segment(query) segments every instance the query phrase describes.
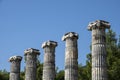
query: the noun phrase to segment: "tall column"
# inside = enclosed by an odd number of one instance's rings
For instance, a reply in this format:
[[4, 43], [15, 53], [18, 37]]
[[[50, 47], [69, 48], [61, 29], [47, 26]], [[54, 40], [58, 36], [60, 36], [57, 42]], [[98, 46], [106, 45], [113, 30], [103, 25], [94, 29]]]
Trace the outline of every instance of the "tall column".
[[106, 28], [110, 28], [110, 24], [108, 22], [101, 20], [96, 20], [96, 21], [89, 24], [88, 26], [88, 30], [92, 31], [92, 80], [107, 80], [107, 71], [106, 56], [106, 39], [105, 30]]
[[43, 80], [54, 80], [55, 78], [55, 47], [57, 46], [57, 42], [53, 41], [46, 41], [48, 42], [44, 42], [42, 45], [43, 50], [44, 48], [44, 58], [43, 71]]
[[40, 53], [38, 49], [28, 48], [30, 49], [25, 50], [24, 52], [26, 64], [25, 75], [25, 80], [36, 80], [36, 69], [37, 61], [37, 57]]
[[9, 80], [20, 80], [20, 66], [22, 58], [21, 56], [13, 56], [9, 58], [9, 62], [11, 62], [10, 75], [10, 76]]
[[66, 33], [62, 38], [63, 41], [66, 41], [66, 45], [65, 56], [65, 80], [78, 80], [78, 50], [77, 46], [78, 48], [77, 44], [78, 34], [74, 32], [68, 32], [70, 33]]

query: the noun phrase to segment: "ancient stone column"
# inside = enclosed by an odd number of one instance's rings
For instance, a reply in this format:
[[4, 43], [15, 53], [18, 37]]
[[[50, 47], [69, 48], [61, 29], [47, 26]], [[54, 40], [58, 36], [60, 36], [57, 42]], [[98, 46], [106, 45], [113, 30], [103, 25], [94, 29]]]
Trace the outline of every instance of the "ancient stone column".
[[106, 28], [110, 28], [110, 24], [108, 22], [101, 20], [96, 20], [96, 21], [89, 24], [88, 26], [88, 30], [92, 31], [92, 80], [107, 80], [107, 71], [106, 56], [106, 39], [105, 30]]
[[55, 47], [57, 46], [57, 42], [53, 41], [46, 41], [48, 42], [44, 42], [42, 45], [43, 50], [44, 48], [44, 58], [43, 71], [43, 80], [54, 80], [55, 78]]
[[37, 57], [40, 53], [38, 49], [28, 48], [30, 49], [25, 50], [24, 52], [26, 64], [25, 73], [25, 80], [36, 80], [36, 72], [37, 68], [36, 70], [37, 62]]
[[9, 62], [11, 62], [10, 75], [10, 76], [9, 80], [20, 80], [20, 66], [22, 58], [21, 56], [13, 56], [9, 58]]
[[74, 32], [68, 32], [70, 33], [66, 33], [62, 38], [63, 41], [66, 41], [66, 45], [65, 56], [65, 80], [78, 80], [78, 45], [77, 44], [78, 34]]

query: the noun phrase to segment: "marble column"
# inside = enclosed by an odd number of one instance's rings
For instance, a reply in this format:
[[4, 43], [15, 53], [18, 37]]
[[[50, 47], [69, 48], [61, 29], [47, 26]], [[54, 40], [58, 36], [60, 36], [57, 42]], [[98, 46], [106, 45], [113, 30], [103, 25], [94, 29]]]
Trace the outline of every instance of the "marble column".
[[66, 41], [66, 45], [64, 46], [66, 46], [65, 53], [65, 80], [78, 80], [78, 46], [77, 42], [78, 38], [78, 34], [74, 32], [69, 32], [65, 34], [62, 38], [63, 41]]
[[44, 42], [42, 45], [43, 50], [44, 48], [44, 58], [43, 71], [43, 80], [54, 80], [55, 78], [55, 47], [57, 46], [57, 42], [53, 41], [46, 41], [48, 42]]
[[88, 26], [88, 30], [92, 31], [92, 80], [107, 80], [107, 70], [106, 57], [107, 53], [106, 55], [106, 40], [105, 29], [109, 29], [110, 28], [110, 24], [108, 22], [101, 20], [96, 20], [96, 21], [89, 24]]
[[38, 49], [28, 48], [30, 49], [26, 49], [24, 52], [26, 65], [25, 72], [25, 80], [36, 80], [36, 72], [37, 68], [36, 70], [37, 62], [37, 56], [41, 54], [40, 53]]
[[10, 75], [10, 76], [9, 80], [20, 80], [20, 68], [22, 57], [20, 56], [13, 56], [9, 58], [9, 62], [11, 62]]

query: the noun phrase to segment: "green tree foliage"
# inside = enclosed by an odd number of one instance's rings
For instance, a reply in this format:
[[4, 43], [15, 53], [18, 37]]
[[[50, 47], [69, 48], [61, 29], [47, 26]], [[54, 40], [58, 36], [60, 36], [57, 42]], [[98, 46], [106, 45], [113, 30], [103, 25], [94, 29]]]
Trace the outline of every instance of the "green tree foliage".
[[78, 80], [91, 80], [91, 54], [88, 54], [87, 56], [86, 65], [84, 67], [81, 63], [78, 67]]
[[120, 74], [120, 39], [119, 37], [119, 42], [118, 42], [116, 37], [116, 33], [111, 30], [109, 30], [106, 35], [107, 50], [107, 58], [108, 72], [108, 79], [111, 80], [119, 80], [120, 79], [120, 75], [117, 74]]
[[43, 73], [42, 75], [43, 71], [43, 63], [40, 63], [39, 59], [37, 62], [37, 76], [36, 74], [37, 80], [42, 80], [42, 77]]
[[91, 63], [92, 65], [91, 54], [87, 54], [86, 67], [86, 76], [87, 80], [91, 80], [91, 70], [92, 66]]
[[20, 73], [20, 80], [25, 80], [25, 73], [26, 72], [22, 71]]
[[4, 69], [5, 70], [0, 70], [0, 80], [9, 80], [9, 73]]
[[57, 72], [56, 77], [56, 79], [54, 80], [64, 80], [64, 70], [59, 70], [61, 71]]
[[[9, 72], [8, 72], [4, 69], [5, 70], [0, 70], [0, 80], [9, 80]], [[23, 71], [20, 73], [20, 80], [26, 80], [24, 79], [25, 73]]]
[[87, 80], [86, 73], [86, 66], [82, 66], [81, 63], [78, 67], [78, 77], [79, 79], [77, 80]]

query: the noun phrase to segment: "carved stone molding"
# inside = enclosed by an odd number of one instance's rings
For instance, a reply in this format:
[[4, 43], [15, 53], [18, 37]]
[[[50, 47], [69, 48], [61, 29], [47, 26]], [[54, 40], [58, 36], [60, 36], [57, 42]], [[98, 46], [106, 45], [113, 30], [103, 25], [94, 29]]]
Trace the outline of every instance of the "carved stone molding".
[[70, 32], [66, 33], [64, 36], [63, 34], [62, 41], [64, 41], [68, 38], [74, 39], [78, 39], [78, 35], [79, 36], [77, 33], [73, 32]]
[[108, 28], [109, 30], [110, 26], [110, 23], [106, 21], [100, 20], [96, 20], [96, 21], [89, 23], [88, 28], [87, 26], [88, 30], [92, 31], [90, 30], [95, 29], [101, 29], [104, 28], [102, 29]]

